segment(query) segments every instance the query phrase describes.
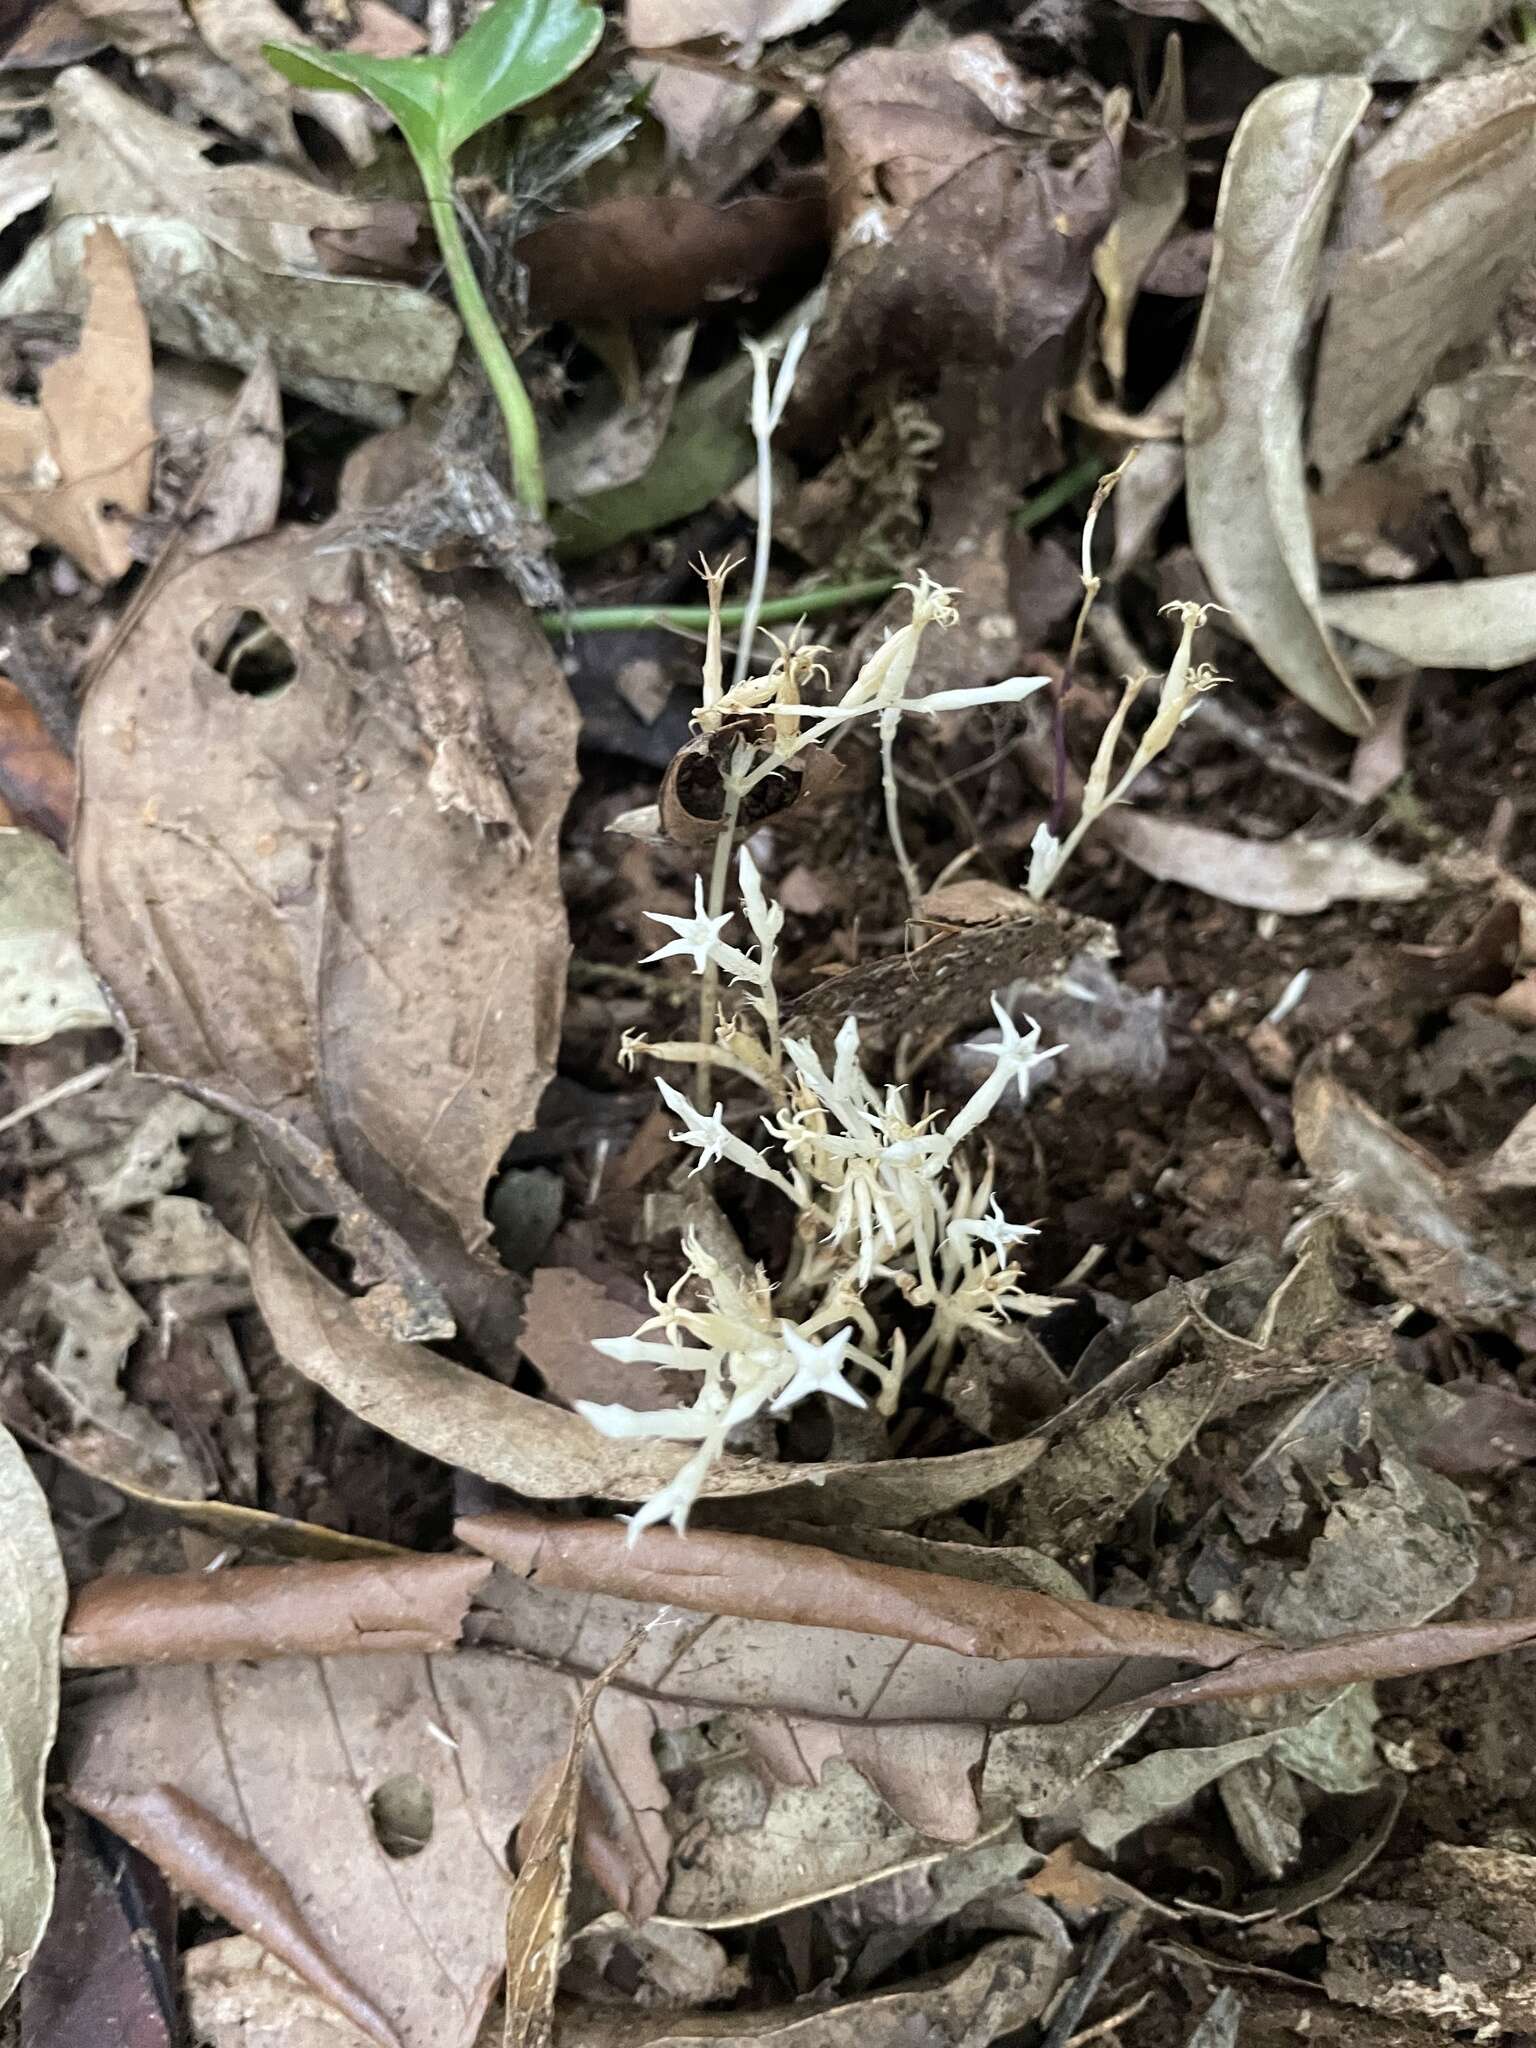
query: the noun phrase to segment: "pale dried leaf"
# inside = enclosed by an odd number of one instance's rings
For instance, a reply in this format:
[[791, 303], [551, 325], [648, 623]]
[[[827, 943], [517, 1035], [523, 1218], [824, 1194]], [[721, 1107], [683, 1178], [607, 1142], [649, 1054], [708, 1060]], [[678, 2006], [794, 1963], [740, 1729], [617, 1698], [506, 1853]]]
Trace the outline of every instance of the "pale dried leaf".
[[755, 54], [764, 42], [784, 37], [818, 23], [832, 13], [842, 0], [626, 0], [625, 25], [628, 42], [640, 48], [658, 48], [718, 36]]
[[1252, 840], [1180, 819], [1119, 808], [1099, 825], [1099, 832], [1139, 868], [1161, 880], [1177, 882], [1229, 903], [1291, 915], [1314, 914], [1339, 901], [1410, 901], [1422, 896], [1428, 884], [1425, 874], [1357, 840], [1295, 837], [1272, 841]]
[[187, 2015], [196, 2039], [207, 2048], [368, 2048], [371, 2040], [284, 1964], [249, 1936], [235, 1935], [196, 1945], [186, 1953], [182, 1965]]
[[1161, 82], [1147, 115], [1147, 134], [1138, 134], [1123, 148], [1120, 197], [1115, 217], [1093, 255], [1093, 272], [1104, 296], [1099, 345], [1115, 392], [1120, 393], [1125, 380], [1128, 324], [1147, 271], [1166, 238], [1182, 217], [1187, 197], [1183, 44], [1176, 33], [1166, 43]]
[[1528, 200], [1536, 170], [1536, 56], [1443, 80], [1422, 90], [1349, 171], [1335, 232], [1329, 305], [1318, 354], [1313, 393], [1309, 453], [1329, 485], [1377, 445], [1431, 381], [1438, 365], [1454, 350], [1486, 336], [1511, 283], [1536, 248], [1536, 220]]
[[1502, 0], [1438, 0], [1428, 7], [1397, 0], [1204, 0], [1204, 9], [1224, 25], [1264, 67], [1283, 74], [1357, 71], [1377, 79], [1421, 79], [1452, 69], [1472, 48], [1484, 31], [1503, 11]]
[[96, 582], [111, 583], [126, 573], [132, 563], [128, 521], [147, 510], [154, 449], [150, 339], [127, 254], [111, 228], [85, 226], [79, 238], [78, 304], [84, 316], [78, 346], [42, 371], [36, 405], [0, 397], [0, 511], [41, 540], [65, 549]]
[[69, 864], [46, 839], [24, 829], [0, 829], [0, 1044], [37, 1044], [62, 1031], [110, 1028], [114, 1018], [80, 948], [74, 885]]
[[45, 202], [52, 189], [54, 166], [51, 144], [35, 143], [10, 149], [0, 161], [0, 228], [9, 227], [13, 221]]
[[1283, 81], [1266, 89], [1247, 107], [1226, 161], [1217, 211], [1212, 271], [1186, 379], [1187, 492], [1192, 539], [1218, 601], [1229, 608], [1267, 666], [1301, 700], [1349, 733], [1365, 733], [1371, 720], [1318, 615], [1318, 576], [1308, 511], [1302, 441], [1304, 410], [1302, 371], [1325, 237], [1353, 135], [1369, 103], [1369, 89], [1357, 78]]
[[1536, 658], [1536, 572], [1466, 580], [1396, 586], [1330, 594], [1322, 600], [1323, 615], [1335, 628], [1398, 657], [1407, 666], [1503, 670]]
[[54, 1866], [43, 1806], [45, 1771], [54, 1740], [59, 1700], [58, 1650], [66, 1597], [65, 1577], [46, 1500], [14, 1438], [0, 1426], [0, 1672], [0, 1781], [4, 1788], [4, 1828], [0, 1838], [0, 2002], [9, 1997], [44, 1933], [53, 1896]]
[[691, 323], [668, 337], [633, 394], [621, 393], [595, 411], [589, 402], [559, 429], [545, 436], [544, 452], [546, 481], [551, 498], [560, 503], [629, 484], [641, 477], [656, 458], [669, 425], [691, 351], [695, 328]]

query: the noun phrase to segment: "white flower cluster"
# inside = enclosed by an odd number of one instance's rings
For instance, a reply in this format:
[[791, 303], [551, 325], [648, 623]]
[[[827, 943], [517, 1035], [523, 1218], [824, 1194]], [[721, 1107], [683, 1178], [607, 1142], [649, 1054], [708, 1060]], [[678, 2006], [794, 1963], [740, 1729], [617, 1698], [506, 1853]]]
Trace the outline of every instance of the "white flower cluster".
[[[755, 1140], [731, 1128], [719, 1102], [706, 1113], [663, 1080], [657, 1085], [679, 1124], [673, 1139], [699, 1152], [694, 1171], [724, 1159], [791, 1201], [798, 1221], [790, 1270], [776, 1288], [760, 1267], [735, 1272], [691, 1235], [685, 1242], [686, 1271], [635, 1336], [598, 1342], [611, 1359], [700, 1373], [700, 1392], [689, 1410], [636, 1411], [621, 1405], [579, 1403], [580, 1411], [609, 1437], [662, 1437], [699, 1446], [670, 1484], [632, 1517], [633, 1532], [665, 1519], [681, 1530], [706, 1473], [734, 1430], [765, 1411], [777, 1415], [816, 1392], [862, 1408], [867, 1400], [846, 1374], [860, 1368], [877, 1383], [881, 1411], [893, 1413], [904, 1375], [926, 1359], [942, 1369], [964, 1332], [996, 1330], [1012, 1316], [1043, 1312], [1055, 1304], [1021, 1289], [1014, 1253], [1035, 1232], [1004, 1219], [992, 1194], [990, 1167], [973, 1176], [961, 1150], [1011, 1090], [1025, 1100], [1033, 1070], [1062, 1048], [1040, 1049], [1038, 1025], [1021, 1030], [994, 998], [1000, 1042], [976, 1048], [994, 1061], [981, 1085], [942, 1128], [933, 1115], [915, 1116], [901, 1086], [876, 1086], [861, 1066], [858, 1025], [850, 1016], [836, 1036], [830, 1070], [808, 1040], [782, 1032], [773, 972], [783, 911], [768, 902], [750, 852], [742, 848], [738, 864], [742, 898], [756, 953], [742, 952], [723, 937], [732, 917], [707, 915], [701, 891], [693, 917], [651, 914], [676, 935], [649, 958], [686, 957], [700, 976], [713, 970], [742, 993], [743, 1013], [716, 1017], [716, 1043], [629, 1041], [626, 1051], [725, 1069], [753, 1082], [769, 1100]], [[927, 1327], [910, 1352], [888, 1313], [900, 1303], [928, 1314]]]

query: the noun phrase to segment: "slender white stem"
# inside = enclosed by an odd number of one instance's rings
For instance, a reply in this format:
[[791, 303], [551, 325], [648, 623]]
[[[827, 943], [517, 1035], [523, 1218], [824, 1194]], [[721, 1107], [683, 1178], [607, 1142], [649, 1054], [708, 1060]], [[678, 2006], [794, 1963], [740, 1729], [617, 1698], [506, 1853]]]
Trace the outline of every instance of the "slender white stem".
[[882, 763], [882, 778], [888, 834], [903, 880], [910, 906], [915, 909], [922, 894], [921, 883], [905, 846], [899, 814], [899, 797], [894, 764], [894, 740], [900, 720], [900, 712], [893, 707], [881, 711], [880, 732]]
[[[725, 799], [719, 835], [716, 839], [710, 875], [706, 915], [712, 919], [722, 916], [731, 860], [733, 856], [742, 798], [741, 779], [732, 772], [725, 777]], [[700, 979], [698, 1042], [705, 1050], [694, 1072], [692, 1094], [696, 1108], [707, 1110], [711, 1096], [712, 1051], [714, 1046], [716, 1013], [718, 1004], [719, 974], [717, 965], [711, 960]]]

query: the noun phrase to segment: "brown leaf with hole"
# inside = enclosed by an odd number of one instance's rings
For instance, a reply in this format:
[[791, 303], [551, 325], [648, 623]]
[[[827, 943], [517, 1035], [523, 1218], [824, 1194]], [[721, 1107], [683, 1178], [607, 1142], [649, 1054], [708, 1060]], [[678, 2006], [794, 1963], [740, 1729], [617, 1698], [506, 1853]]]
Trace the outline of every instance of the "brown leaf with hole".
[[235, 1567], [214, 1573], [108, 1573], [77, 1590], [66, 1617], [62, 1659], [66, 1668], [202, 1663], [230, 1659], [444, 1650], [454, 1646], [471, 1596], [488, 1575], [489, 1566], [464, 1557], [415, 1555], [390, 1560]]
[[[301, 1928], [324, 1931], [369, 2011], [385, 2016], [406, 2048], [472, 2048], [505, 1963], [506, 1845], [549, 1769], [566, 1755], [581, 1682], [550, 1663], [469, 1648], [439, 1657], [392, 1655], [139, 1669], [77, 1703], [62, 1764], [71, 1797], [106, 1819], [202, 1901], [266, 1943], [322, 1991], [326, 1984], [258, 1925], [260, 1890], [249, 1911], [222, 1904], [252, 1871], [290, 1898]], [[649, 1754], [658, 1714], [645, 1699], [610, 1688], [598, 1706], [599, 1738], [589, 1755], [592, 1825], [641, 1916], [654, 1909], [666, 1868], [665, 1794]], [[207, 1820], [182, 1841], [181, 1820], [188, 1808]]]
[[618, 310], [627, 319], [688, 320], [718, 302], [754, 288], [793, 263], [809, 257], [826, 238], [827, 200], [823, 181], [812, 176], [781, 195], [755, 194], [718, 208], [687, 196], [621, 196], [561, 215], [519, 239], [516, 253], [529, 272], [530, 313], [537, 321], [609, 321]]
[[91, 1791], [72, 1785], [70, 1797], [154, 1863], [171, 1882], [243, 1931], [253, 1934], [383, 2048], [400, 2048], [401, 2038], [382, 2011], [358, 1986], [313, 1927], [284, 1878], [259, 1850], [196, 1800], [164, 1782], [134, 1794]]
[[85, 239], [82, 263], [87, 302], [78, 347], [43, 370], [36, 405], [0, 397], [0, 510], [40, 540], [63, 548], [94, 581], [112, 584], [133, 566], [128, 521], [148, 508], [155, 439], [150, 407], [152, 376], [149, 333], [127, 258], [112, 228], [100, 225]]
[[[80, 731], [81, 802], [76, 855], [87, 949], [135, 1028], [141, 1060], [160, 1073], [222, 1092], [319, 1153], [424, 1259], [435, 1237], [475, 1248], [486, 1238], [483, 1189], [511, 1135], [531, 1122], [558, 1044], [567, 941], [556, 863], [558, 827], [574, 780], [575, 714], [558, 667], [538, 626], [502, 592], [427, 599], [400, 563], [370, 605], [354, 555], [322, 552], [312, 534], [291, 531], [196, 562], [156, 594], [92, 689]], [[456, 766], [472, 756], [502, 791], [508, 822], [489, 828], [457, 806], [477, 800]]]
[[1165, 1617], [854, 1558], [827, 1550], [755, 1536], [694, 1528], [685, 1535], [652, 1527], [631, 1543], [628, 1527], [614, 1519], [555, 1522], [521, 1512], [464, 1517], [455, 1525], [458, 1537], [536, 1586], [685, 1608], [706, 1614], [882, 1636], [950, 1651], [960, 1656], [1002, 1660], [1130, 1657], [1170, 1657], [1217, 1663], [1229, 1661], [1241, 1642], [1222, 1631]]

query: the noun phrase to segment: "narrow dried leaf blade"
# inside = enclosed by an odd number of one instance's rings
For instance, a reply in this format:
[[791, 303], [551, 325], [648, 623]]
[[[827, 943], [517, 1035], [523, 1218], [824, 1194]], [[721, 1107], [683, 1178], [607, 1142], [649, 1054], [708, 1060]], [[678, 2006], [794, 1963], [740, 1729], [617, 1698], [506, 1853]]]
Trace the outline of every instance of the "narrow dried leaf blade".
[[0, 1575], [0, 1767], [6, 1790], [5, 1825], [0, 1834], [0, 2000], [7, 1999], [24, 1972], [46, 1929], [54, 1888], [54, 1865], [43, 1809], [45, 1770], [55, 1735], [59, 1702], [59, 1647], [66, 1597], [65, 1576], [46, 1500], [13, 1436], [0, 1426], [0, 1550], [5, 1568]]
[[1358, 78], [1293, 79], [1269, 87], [1251, 103], [1233, 139], [1218, 201], [1211, 276], [1186, 381], [1187, 488], [1192, 539], [1217, 597], [1233, 614], [1270, 670], [1299, 698], [1343, 730], [1358, 735], [1369, 729], [1370, 717], [1319, 616], [1317, 571], [1307, 504], [1302, 438], [1304, 407], [1301, 370], [1326, 232], [1351, 141], [1371, 95]]
[[1328, 595], [1323, 601], [1323, 614], [1330, 624], [1372, 646], [1382, 648], [1411, 666], [1503, 670], [1536, 658], [1536, 573], [1520, 573], [1451, 583], [1441, 582], [1376, 588]]

